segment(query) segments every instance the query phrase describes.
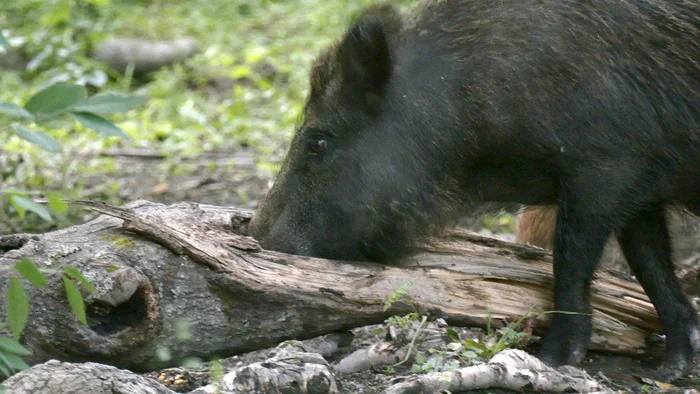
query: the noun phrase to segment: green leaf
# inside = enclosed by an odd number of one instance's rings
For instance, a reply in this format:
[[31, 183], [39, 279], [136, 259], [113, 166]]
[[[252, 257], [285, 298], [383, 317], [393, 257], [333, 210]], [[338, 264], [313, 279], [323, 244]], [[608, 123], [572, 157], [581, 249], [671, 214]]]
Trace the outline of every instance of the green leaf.
[[[5, 355], [1, 349], [0, 352], [0, 372], [1, 374], [7, 377], [11, 376], [10, 363], [5, 356]], [[0, 386], [1, 389], [3, 387], [1, 386]], [[0, 389], [0, 393], [2, 392]]]
[[49, 208], [55, 212], [59, 214], [65, 214], [68, 209], [68, 204], [63, 201], [58, 195], [51, 193], [47, 194], [48, 204]]
[[121, 112], [125, 112], [147, 101], [147, 97], [137, 96], [131, 96], [112, 93], [100, 93], [89, 98], [85, 101], [75, 105], [70, 109], [80, 112], [87, 112], [95, 114], [106, 115]]
[[5, 358], [9, 361], [10, 367], [16, 371], [22, 371], [30, 368], [29, 366], [23, 359], [18, 356], [14, 354], [5, 354]]
[[17, 341], [19, 339], [28, 319], [29, 309], [29, 303], [27, 295], [21, 283], [17, 277], [13, 276], [10, 279], [6, 304], [7, 316], [7, 322], [14, 337]]
[[13, 205], [18, 206], [27, 211], [30, 211], [35, 213], [43, 219], [47, 221], [51, 222], [52, 220], [50, 213], [46, 207], [18, 194], [13, 194], [11, 198]]
[[71, 112], [70, 115], [84, 126], [93, 130], [100, 134], [125, 138], [128, 139], [128, 135], [118, 127], [109, 121], [97, 115], [86, 112]]
[[167, 347], [161, 347], [163, 346], [156, 348], [156, 356], [158, 360], [163, 361], [168, 361], [172, 359], [172, 355], [170, 349]]
[[14, 201], [14, 197], [17, 195], [21, 196], [26, 198], [26, 195], [15, 192], [10, 192], [5, 195], [8, 197], [10, 203], [15, 209], [20, 217], [20, 218], [24, 218], [24, 217], [26, 213], [26, 209], [23, 208], [23, 206], [19, 205]]
[[390, 293], [385, 302], [383, 311], [386, 311], [396, 302], [403, 298], [409, 288], [413, 284], [413, 280], [409, 281]]
[[73, 106], [86, 99], [87, 95], [85, 87], [73, 84], [58, 83], [50, 86], [32, 96], [24, 106], [26, 110], [36, 115], [53, 115], [62, 113], [68, 110]]
[[40, 131], [36, 131], [29, 129], [17, 124], [12, 125], [18, 136], [32, 143], [39, 145], [43, 149], [50, 152], [55, 153], [60, 152], [61, 148], [58, 142], [54, 139], [48, 135]]
[[267, 53], [266, 47], [257, 46], [250, 49], [246, 51], [245, 56], [245, 62], [250, 64], [253, 63], [257, 63], [262, 60]]
[[47, 283], [45, 278], [35, 265], [28, 259], [24, 258], [15, 264], [14, 268], [26, 279], [35, 287], [40, 288], [44, 286]]
[[64, 266], [63, 269], [66, 274], [71, 278], [79, 281], [84, 288], [90, 293], [95, 293], [96, 291], [94, 288], [78, 269], [68, 266]]
[[83, 298], [81, 294], [72, 280], [65, 276], [62, 276], [64, 286], [66, 293], [67, 298], [73, 312], [81, 323], [86, 326], [87, 326], [85, 307]]
[[446, 331], [447, 334], [449, 339], [453, 341], [459, 341], [459, 335], [453, 328], [449, 327], [448, 327]]
[[21, 355], [30, 355], [32, 351], [30, 351], [14, 340], [8, 337], [0, 336], [0, 351], [3, 351], [5, 353], [11, 353]]
[[59, 1], [54, 3], [50, 10], [44, 14], [44, 15], [41, 19], [41, 25], [49, 27], [55, 26], [61, 23], [67, 22], [70, 20], [71, 6], [72, 2], [68, 1]]
[[182, 342], [186, 342], [191, 339], [192, 335], [190, 322], [184, 319], [178, 319], [175, 323], [175, 337], [178, 341]]
[[9, 47], [9, 43], [4, 35], [2, 31], [2, 29], [0, 29], [0, 48], [5, 48]]
[[507, 347], [507, 344], [503, 342], [497, 342], [497, 343], [492, 346], [492, 347], [488, 349], [489, 353], [490, 353], [489, 358], [503, 350]]
[[475, 352], [471, 350], [466, 350], [460, 353], [462, 357], [466, 358], [471, 360], [479, 358], [479, 355]]
[[247, 77], [252, 73], [252, 69], [248, 66], [242, 65], [243, 66], [238, 66], [234, 67], [231, 73], [231, 78], [236, 79], [241, 79]]
[[482, 350], [486, 349], [485, 345], [472, 339], [468, 339], [464, 341], [464, 346], [473, 350]]
[[183, 368], [192, 369], [197, 369], [202, 368], [203, 364], [202, 360], [196, 357], [191, 357], [184, 359], [181, 364]]
[[210, 361], [210, 372], [211, 378], [213, 382], [218, 382], [222, 379], [224, 375], [224, 371], [225, 371], [220, 360], [219, 359], [215, 359]]
[[0, 113], [14, 118], [25, 119], [33, 119], [35, 116], [23, 108], [14, 104], [5, 102], [0, 102]]

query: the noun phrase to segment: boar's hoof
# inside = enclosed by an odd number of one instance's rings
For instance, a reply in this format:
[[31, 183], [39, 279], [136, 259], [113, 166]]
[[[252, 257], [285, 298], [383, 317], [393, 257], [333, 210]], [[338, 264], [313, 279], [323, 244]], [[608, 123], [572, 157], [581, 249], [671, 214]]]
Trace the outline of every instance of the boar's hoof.
[[681, 346], [671, 347], [667, 348], [667, 355], [665, 360], [656, 372], [656, 379], [663, 382], [671, 382], [689, 373], [694, 365], [694, 355], [700, 348], [700, 328], [697, 324], [691, 327], [688, 337], [690, 344], [686, 342]]
[[692, 363], [688, 363], [686, 360], [679, 359], [674, 362], [670, 361], [667, 361], [662, 364], [654, 374], [654, 379], [661, 382], [670, 383], [683, 376], [687, 374], [690, 370]]
[[554, 367], [565, 365], [576, 366], [580, 364], [586, 353], [586, 349], [588, 341], [583, 337], [567, 336], [562, 336], [558, 337], [550, 334], [545, 340], [543, 344], [537, 353], [537, 357], [543, 362], [548, 365]]

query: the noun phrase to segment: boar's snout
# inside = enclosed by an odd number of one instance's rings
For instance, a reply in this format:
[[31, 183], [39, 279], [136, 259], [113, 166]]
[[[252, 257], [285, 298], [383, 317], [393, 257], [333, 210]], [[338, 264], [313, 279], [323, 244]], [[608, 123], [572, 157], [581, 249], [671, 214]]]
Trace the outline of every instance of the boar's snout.
[[249, 229], [249, 234], [258, 241], [262, 248], [283, 253], [308, 256], [310, 255], [310, 248], [306, 242], [293, 230], [294, 226], [288, 225], [291, 214], [289, 210], [285, 209], [278, 217], [272, 217], [265, 215], [265, 211], [257, 213], [251, 222]]

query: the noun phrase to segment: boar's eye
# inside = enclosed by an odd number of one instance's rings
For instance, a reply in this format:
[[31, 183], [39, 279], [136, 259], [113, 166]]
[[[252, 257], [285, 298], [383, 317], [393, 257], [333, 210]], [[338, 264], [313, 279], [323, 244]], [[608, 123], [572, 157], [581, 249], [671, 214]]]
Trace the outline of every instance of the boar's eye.
[[315, 139], [310, 141], [309, 146], [310, 151], [314, 153], [322, 153], [326, 150], [327, 146], [327, 141], [324, 139]]

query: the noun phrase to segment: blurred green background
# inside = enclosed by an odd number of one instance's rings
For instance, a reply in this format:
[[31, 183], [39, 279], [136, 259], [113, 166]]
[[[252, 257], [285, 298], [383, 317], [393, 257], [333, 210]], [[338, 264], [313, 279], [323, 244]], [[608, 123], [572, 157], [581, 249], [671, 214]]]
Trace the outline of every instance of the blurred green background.
[[[61, 142], [61, 154], [48, 153], [22, 140], [7, 130], [6, 119], [0, 118], [3, 142], [0, 157], [0, 172], [3, 191], [21, 190], [36, 198], [53, 191], [66, 198], [88, 198], [118, 204], [141, 198], [164, 202], [190, 201], [255, 208], [266, 192], [283, 157], [299, 117], [308, 87], [308, 70], [316, 54], [341, 34], [353, 16], [372, 0], [192, 0], [188, 1], [142, 0], [13, 0], [0, 3], [0, 26], [11, 47], [0, 56], [0, 100], [21, 105], [35, 92], [55, 82], [83, 83], [92, 94], [107, 90], [147, 96], [150, 101], [136, 109], [109, 118], [130, 135], [132, 140], [100, 137], [68, 119], [41, 129]], [[116, 71], [92, 57], [106, 38], [136, 38], [144, 40], [177, 40], [194, 37], [200, 49], [195, 55], [144, 76]], [[49, 223], [30, 213], [21, 219], [4, 198], [0, 213], [0, 233], [35, 232], [68, 226], [90, 218], [92, 214], [76, 207]], [[487, 226], [498, 232], [512, 228], [511, 216], [490, 219]], [[393, 1], [404, 8], [414, 4], [415, 0]]]

